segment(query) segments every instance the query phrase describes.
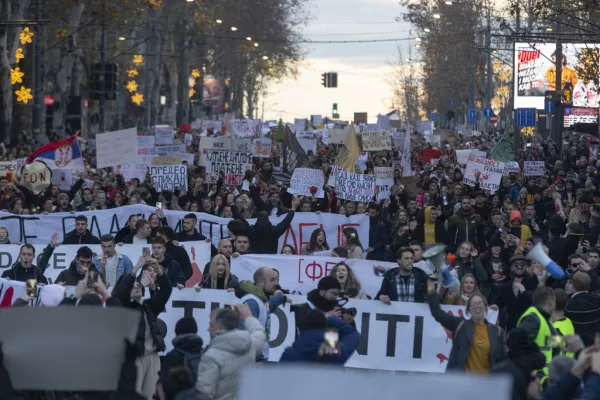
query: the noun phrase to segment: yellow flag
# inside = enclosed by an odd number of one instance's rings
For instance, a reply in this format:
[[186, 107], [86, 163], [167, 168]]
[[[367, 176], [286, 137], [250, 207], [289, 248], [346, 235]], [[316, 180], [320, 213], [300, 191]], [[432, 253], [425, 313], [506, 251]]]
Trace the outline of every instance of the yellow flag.
[[344, 144], [344, 148], [340, 152], [337, 157], [335, 161], [335, 165], [343, 168], [347, 172], [355, 173], [355, 160], [360, 156], [360, 150], [356, 134], [354, 128], [354, 124], [350, 124], [350, 127], [345, 139]]

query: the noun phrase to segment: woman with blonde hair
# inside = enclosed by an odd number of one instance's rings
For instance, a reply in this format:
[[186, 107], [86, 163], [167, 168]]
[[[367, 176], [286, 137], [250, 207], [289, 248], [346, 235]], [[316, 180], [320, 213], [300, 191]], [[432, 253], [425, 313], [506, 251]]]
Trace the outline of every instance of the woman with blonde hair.
[[473, 295], [477, 294], [481, 294], [476, 280], [473, 274], [469, 273], [466, 273], [461, 280], [460, 291], [454, 294], [448, 292], [447, 288], [442, 288], [440, 292], [440, 296], [442, 300], [442, 304], [453, 305], [466, 305], [468, 301]]
[[330, 273], [330, 276], [335, 277], [339, 282], [341, 287], [341, 291], [345, 293], [347, 297], [357, 299], [367, 299], [367, 297], [361, 289], [361, 285], [350, 267], [344, 262], [340, 262], [334, 266]]
[[479, 254], [477, 250], [471, 242], [466, 241], [461, 243], [455, 255], [455, 260], [451, 262], [450, 269], [455, 271], [460, 281], [468, 273], [474, 275], [478, 283], [486, 282], [489, 278], [479, 258]]
[[209, 272], [202, 277], [201, 288], [227, 290], [234, 290], [239, 283], [238, 277], [232, 274], [230, 270], [230, 265], [226, 257], [220, 253], [212, 259], [210, 266]]

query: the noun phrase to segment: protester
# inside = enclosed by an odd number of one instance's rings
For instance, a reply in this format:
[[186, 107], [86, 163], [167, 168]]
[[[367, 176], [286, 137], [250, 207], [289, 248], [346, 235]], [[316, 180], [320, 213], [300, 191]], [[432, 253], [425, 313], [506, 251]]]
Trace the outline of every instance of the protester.
[[367, 299], [367, 295], [362, 291], [360, 282], [358, 280], [349, 265], [343, 262], [340, 262], [333, 267], [330, 273], [330, 276], [334, 277], [340, 282], [341, 292], [345, 294], [348, 298], [363, 299]]
[[77, 249], [76, 257], [70, 264], [69, 268], [61, 272], [58, 276], [56, 280], [57, 283], [67, 286], [74, 286], [86, 276], [90, 270], [92, 270], [97, 273], [98, 272], [94, 266], [93, 261], [93, 252], [88, 246], [84, 246]]
[[133, 269], [133, 264], [129, 257], [120, 253], [116, 248], [115, 238], [111, 235], [103, 235], [100, 240], [102, 250], [102, 254], [99, 258], [96, 254], [93, 257], [93, 265], [102, 275], [110, 287], [114, 287], [116, 283], [123, 274], [129, 274]]
[[600, 294], [596, 293], [590, 293], [591, 281], [589, 275], [584, 272], [576, 272], [572, 279], [572, 283], [574, 291], [567, 303], [564, 309], [565, 317], [569, 318], [575, 333], [581, 337], [586, 346], [593, 345], [595, 336], [600, 330]]
[[229, 260], [222, 254], [217, 254], [212, 260], [210, 264], [210, 268], [208, 273], [203, 274], [201, 285], [202, 288], [228, 290], [235, 290], [238, 286], [240, 282], [238, 277], [231, 273]]
[[149, 222], [143, 219], [139, 219], [136, 223], [136, 229], [135, 233], [131, 234], [124, 239], [124, 243], [129, 244], [151, 244], [152, 242], [151, 234], [152, 232]]
[[[209, 331], [211, 339], [211, 344], [203, 354], [198, 366], [198, 378], [196, 384], [201, 399], [220, 400], [226, 400], [236, 398], [238, 391], [239, 374], [244, 368], [254, 365], [256, 357], [261, 354], [264, 346], [268, 346], [264, 326], [254, 317], [246, 304], [239, 304], [236, 311], [228, 308], [214, 310], [211, 314]], [[243, 321], [245, 330], [238, 329]]]
[[34, 265], [33, 264], [35, 257], [35, 248], [30, 244], [23, 244], [20, 249], [18, 261], [12, 265], [9, 269], [3, 272], [1, 277], [6, 279], [24, 282], [30, 279], [34, 279], [41, 283], [48, 283], [44, 273], [54, 250], [59, 244], [58, 239], [58, 234], [55, 233], [51, 238], [50, 244], [45, 248], [39, 260], [38, 266]]
[[175, 337], [172, 342], [173, 346], [173, 350], [169, 351], [161, 360], [161, 366], [160, 375], [161, 381], [165, 380], [172, 369], [178, 367], [184, 367], [188, 369], [194, 382], [196, 381], [198, 374], [198, 365], [202, 355], [203, 349], [203, 340], [198, 334], [198, 329], [196, 321], [193, 317], [184, 317], [179, 320], [175, 326]]
[[88, 222], [87, 217], [83, 215], [80, 215], [75, 218], [76, 228], [64, 237], [63, 245], [74, 244], [85, 244], [89, 245], [94, 244], [100, 244], [100, 240], [91, 233], [88, 229]]
[[395, 301], [421, 303], [425, 303], [426, 279], [425, 273], [421, 269], [413, 268], [414, 251], [410, 248], [401, 248], [397, 253], [398, 268], [394, 268], [386, 272], [379, 291], [375, 297], [385, 304], [391, 304], [391, 301]]

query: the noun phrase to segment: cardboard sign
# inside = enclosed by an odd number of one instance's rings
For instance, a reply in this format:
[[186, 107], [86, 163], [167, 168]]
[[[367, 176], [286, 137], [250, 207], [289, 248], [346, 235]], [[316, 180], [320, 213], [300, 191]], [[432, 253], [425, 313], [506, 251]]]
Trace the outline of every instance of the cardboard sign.
[[173, 192], [177, 189], [182, 189], [188, 191], [187, 166], [183, 165], [165, 165], [163, 166], [150, 166], [150, 172], [157, 192], [168, 191]]
[[52, 178], [52, 184], [58, 186], [60, 190], [64, 190], [67, 191], [71, 189], [72, 185], [72, 171], [69, 169], [57, 169], [53, 171]]
[[137, 127], [128, 129], [104, 133], [96, 135], [97, 168], [105, 168], [112, 167], [123, 164], [136, 163], [138, 155], [138, 146]]
[[7, 177], [9, 183], [13, 183], [16, 178], [18, 168], [18, 164], [16, 160], [12, 160], [14, 161], [8, 161], [0, 162], [0, 176], [5, 177]]
[[230, 122], [231, 135], [235, 138], [248, 138], [259, 137], [261, 132], [262, 124], [260, 120], [234, 120]]
[[166, 125], [156, 125], [155, 128], [155, 145], [169, 145], [173, 144], [174, 138], [174, 130], [170, 127]]
[[258, 139], [254, 139], [252, 142], [253, 146], [252, 147], [252, 156], [255, 158], [268, 158], [271, 156], [272, 146], [272, 140], [268, 138], [262, 138]]
[[192, 144], [192, 140], [193, 138], [191, 134], [187, 133], [184, 136], [184, 144], [187, 146], [191, 146]]
[[348, 132], [348, 129], [328, 129], [328, 144], [344, 144], [345, 138]]
[[51, 180], [52, 173], [51, 169], [42, 161], [35, 160], [31, 163], [27, 164], [22, 167], [20, 181], [21, 185], [32, 191], [36, 195], [40, 193], [51, 185], [52, 179]]
[[179, 157], [175, 156], [153, 156], [152, 159], [152, 165], [177, 165], [181, 163], [181, 159]]
[[338, 197], [342, 199], [367, 203], [372, 201], [372, 199], [375, 193], [375, 175], [369, 175], [350, 173], [343, 171], [338, 171], [336, 177], [336, 192]]
[[520, 173], [520, 167], [517, 161], [511, 161], [505, 163], [504, 175], [506, 176], [510, 174], [511, 173]]
[[209, 183], [216, 183], [221, 174], [225, 180], [225, 183], [231, 185], [241, 185], [245, 174], [246, 170], [252, 169], [252, 153], [234, 152], [226, 150], [204, 150], [200, 157], [200, 165], [205, 166], [207, 174], [209, 174]]
[[392, 150], [392, 142], [391, 144], [392, 135], [391, 131], [378, 131], [368, 131], [362, 132], [362, 148], [364, 152], [373, 151]]
[[394, 176], [393, 167], [375, 167], [374, 170], [376, 185], [375, 191], [377, 195], [377, 201], [389, 199], [390, 195], [390, 190], [394, 183]]
[[303, 168], [298, 168], [294, 170], [290, 183], [290, 188], [288, 188], [288, 193], [305, 196], [313, 196], [309, 189], [312, 187], [316, 187], [317, 191], [315, 195], [316, 198], [324, 198], [324, 192], [323, 188], [324, 184], [324, 177], [322, 171], [317, 169]]
[[527, 176], [544, 176], [545, 174], [545, 162], [543, 161], [524, 161], [524, 175]]
[[472, 155], [468, 156], [467, 166], [464, 175], [463, 183], [475, 187], [477, 182], [476, 176], [479, 172], [479, 182], [481, 189], [495, 192], [499, 189], [502, 176], [505, 167], [505, 163], [479, 157]]

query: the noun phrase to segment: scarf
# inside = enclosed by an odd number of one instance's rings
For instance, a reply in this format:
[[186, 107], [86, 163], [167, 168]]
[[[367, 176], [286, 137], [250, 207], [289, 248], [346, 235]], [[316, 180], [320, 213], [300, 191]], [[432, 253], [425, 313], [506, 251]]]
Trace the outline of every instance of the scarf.
[[309, 292], [307, 296], [307, 300], [309, 301], [318, 309], [325, 312], [328, 312], [334, 309], [338, 305], [337, 301], [330, 301], [321, 296], [318, 289], [316, 289], [310, 292]]

